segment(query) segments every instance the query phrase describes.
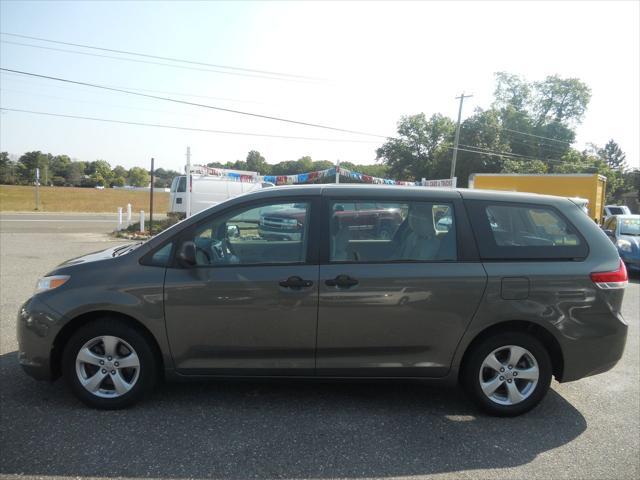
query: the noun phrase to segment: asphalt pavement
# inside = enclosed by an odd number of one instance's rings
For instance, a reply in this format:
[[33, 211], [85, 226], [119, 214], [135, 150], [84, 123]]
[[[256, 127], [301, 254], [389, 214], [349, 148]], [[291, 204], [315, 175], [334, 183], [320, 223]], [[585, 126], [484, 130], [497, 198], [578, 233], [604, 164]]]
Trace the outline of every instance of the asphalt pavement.
[[86, 477], [99, 478], [229, 478], [233, 479], [302, 478], [419, 478], [636, 479], [640, 477], [640, 354], [638, 336], [640, 317], [640, 282], [634, 278], [625, 295], [624, 316], [631, 323], [626, 351], [620, 363], [608, 373], [565, 384], [553, 383], [548, 396], [539, 407], [522, 417], [501, 419], [480, 415], [457, 389], [444, 389], [409, 383], [385, 383], [241, 382], [222, 381], [163, 385], [145, 402], [125, 411], [104, 412], [91, 410], [76, 401], [61, 381], [50, 384], [36, 381], [23, 374], [16, 359], [15, 316], [20, 304], [30, 296], [37, 278], [67, 258], [115, 245], [105, 234], [114, 228], [115, 216], [57, 215], [0, 215], [0, 476], [4, 478]]

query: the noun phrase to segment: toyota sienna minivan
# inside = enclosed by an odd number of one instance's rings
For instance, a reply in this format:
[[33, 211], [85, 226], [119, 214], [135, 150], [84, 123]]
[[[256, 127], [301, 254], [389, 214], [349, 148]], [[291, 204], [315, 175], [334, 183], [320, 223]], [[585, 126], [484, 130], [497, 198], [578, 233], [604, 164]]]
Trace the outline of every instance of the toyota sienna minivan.
[[[35, 295], [21, 307], [18, 317], [19, 362], [36, 379], [65, 378], [76, 396], [91, 407], [110, 409], [129, 406], [148, 393], [158, 381], [220, 377], [259, 377], [427, 380], [461, 384], [478, 407], [493, 415], [512, 416], [527, 412], [544, 398], [553, 376], [562, 383], [611, 370], [623, 353], [628, 328], [620, 311], [628, 275], [614, 245], [592, 220], [567, 198], [518, 193], [388, 186], [315, 185], [271, 188], [236, 197], [201, 212], [142, 243], [120, 246], [65, 262], [38, 281]], [[296, 209], [300, 236], [261, 236], [259, 211]], [[392, 210], [401, 216], [391, 232], [375, 227], [375, 219], [358, 223], [357, 214], [373, 203], [380, 212]]]

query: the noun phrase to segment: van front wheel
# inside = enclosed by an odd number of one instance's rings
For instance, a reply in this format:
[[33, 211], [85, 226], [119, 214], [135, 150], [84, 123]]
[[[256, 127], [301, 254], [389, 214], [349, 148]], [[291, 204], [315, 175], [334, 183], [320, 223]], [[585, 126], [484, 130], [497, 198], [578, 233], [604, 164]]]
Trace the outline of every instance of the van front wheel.
[[87, 405], [100, 409], [118, 409], [132, 405], [152, 389], [157, 377], [155, 359], [148, 341], [140, 332], [118, 319], [102, 318], [82, 326], [71, 336], [64, 349], [62, 362], [63, 374], [75, 395]]
[[473, 346], [462, 372], [462, 384], [476, 404], [487, 413], [497, 416], [517, 416], [534, 408], [545, 396], [549, 388], [552, 375], [552, 364], [548, 353], [539, 340], [528, 334], [521, 332], [507, 332], [490, 337]]

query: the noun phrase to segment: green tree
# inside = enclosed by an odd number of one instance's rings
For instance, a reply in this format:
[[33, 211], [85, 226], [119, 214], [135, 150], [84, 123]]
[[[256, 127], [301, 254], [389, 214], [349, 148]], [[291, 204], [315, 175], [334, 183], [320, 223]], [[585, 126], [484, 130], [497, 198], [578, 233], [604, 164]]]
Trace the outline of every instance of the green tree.
[[313, 166], [312, 171], [320, 171], [329, 169], [333, 167], [335, 163], [327, 160], [320, 160], [318, 161], [313, 161], [312, 168]]
[[126, 185], [126, 181], [124, 176], [117, 176], [119, 177], [115, 177], [112, 182], [112, 186], [124, 187]]
[[8, 152], [0, 152], [0, 184], [15, 184], [16, 180], [14, 172], [15, 172], [15, 162], [12, 162], [9, 156]]
[[40, 169], [41, 178], [43, 179], [44, 169], [48, 167], [48, 156], [40, 151], [33, 151], [31, 152], [27, 152], [20, 157], [18, 161], [18, 174], [22, 182], [27, 184], [35, 182], [36, 168]]
[[398, 137], [389, 139], [376, 152], [378, 160], [383, 162], [388, 168], [389, 175], [398, 180], [413, 180], [423, 178], [435, 178], [436, 173], [442, 171], [442, 165], [447, 157], [455, 129], [455, 125], [452, 120], [439, 114], [435, 114], [427, 120], [424, 112], [416, 115], [402, 117], [398, 124]]
[[625, 170], [626, 166], [626, 155], [615, 141], [612, 138], [602, 149], [598, 149], [598, 154], [607, 164], [611, 168], [615, 170]]
[[112, 177], [115, 178], [119, 177], [126, 178], [127, 174], [127, 170], [123, 167], [119, 165], [115, 167], [114, 167], [111, 173]]
[[95, 185], [104, 186], [109, 186], [111, 183], [113, 177], [113, 173], [110, 165], [107, 161], [103, 160], [97, 160], [88, 164], [87, 174], [89, 174], [92, 181]]
[[[507, 139], [503, 134], [500, 113], [494, 109], [487, 110], [477, 109], [473, 115], [468, 118], [462, 123], [455, 175], [458, 179], [457, 186], [467, 187], [469, 175], [476, 173], [490, 173], [503, 171], [503, 164], [513, 150]], [[449, 178], [452, 153], [451, 149], [447, 154], [446, 159], [432, 178]]]
[[87, 166], [86, 162], [76, 161], [71, 161], [67, 167], [64, 176], [68, 185], [75, 186], [81, 186], [85, 177], [85, 173]]
[[255, 150], [251, 150], [248, 154], [246, 158], [246, 163], [248, 171], [254, 171], [266, 176], [270, 171], [270, 165], [266, 161], [266, 160], [259, 152]]
[[148, 171], [140, 167], [132, 167], [128, 172], [128, 181], [129, 185], [139, 187], [145, 187], [149, 185], [150, 180], [150, 176]]
[[57, 176], [64, 178], [68, 168], [71, 163], [71, 159], [66, 155], [56, 155], [51, 158], [49, 162], [49, 174], [53, 177]]
[[580, 122], [588, 106], [591, 96], [591, 89], [584, 83], [576, 78], [562, 78], [556, 75], [546, 77], [543, 81], [533, 83], [534, 97], [533, 108], [537, 124], [540, 125], [551, 121], [562, 123]]
[[503, 72], [498, 72], [495, 74], [496, 82], [496, 87], [494, 91], [494, 108], [499, 109], [512, 109], [517, 112], [524, 111], [530, 106], [531, 98], [531, 85], [527, 83], [524, 79], [519, 76]]

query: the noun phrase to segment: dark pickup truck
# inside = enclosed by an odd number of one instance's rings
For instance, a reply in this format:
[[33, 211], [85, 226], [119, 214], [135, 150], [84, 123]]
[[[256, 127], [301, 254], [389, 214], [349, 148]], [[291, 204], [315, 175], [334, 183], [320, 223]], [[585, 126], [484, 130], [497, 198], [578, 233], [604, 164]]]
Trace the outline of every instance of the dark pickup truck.
[[[378, 239], [382, 240], [391, 239], [398, 227], [404, 221], [400, 208], [381, 207], [375, 204], [345, 204], [335, 204], [334, 217], [337, 221], [336, 229], [348, 228], [351, 234], [350, 239]], [[263, 238], [289, 240], [300, 240], [304, 225], [305, 209], [293, 207], [279, 210], [261, 215], [259, 223], [259, 233]]]

